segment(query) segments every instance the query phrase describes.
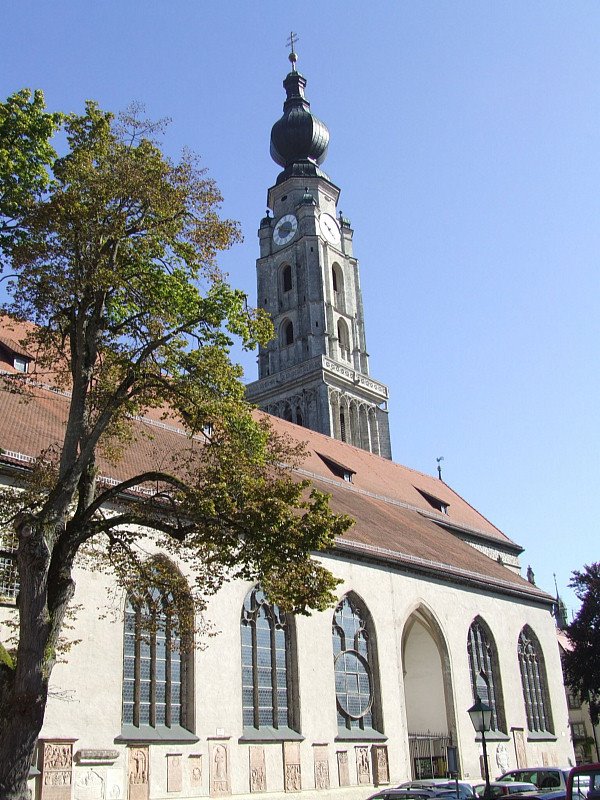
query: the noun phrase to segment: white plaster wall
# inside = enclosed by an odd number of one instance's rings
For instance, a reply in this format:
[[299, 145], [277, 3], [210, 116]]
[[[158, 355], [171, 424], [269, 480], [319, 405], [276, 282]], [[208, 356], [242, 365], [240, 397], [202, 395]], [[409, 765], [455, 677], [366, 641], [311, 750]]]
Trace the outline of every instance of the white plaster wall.
[[[556, 741], [526, 743], [529, 765], [546, 762], [565, 766], [573, 756], [553, 620], [546, 608], [406, 574], [398, 574], [376, 565], [333, 557], [323, 559], [343, 582], [338, 589], [339, 598], [351, 589], [362, 598], [374, 621], [379, 657], [381, 698], [392, 785], [410, 777], [402, 655], [403, 631], [413, 612], [423, 608], [436, 623], [447, 646], [452, 687], [450, 701], [455, 717], [459, 751], [464, 777], [479, 778], [479, 748], [467, 712], [472, 702], [466, 647], [469, 625], [480, 614], [493, 634], [498, 650], [507, 727], [527, 729], [517, 656], [517, 636], [525, 623], [535, 631], [544, 652]], [[208, 604], [207, 617], [215, 623], [216, 635], [204, 641], [195, 655], [195, 731], [198, 743], [150, 745], [151, 799], [205, 796], [209, 793], [208, 768], [209, 738], [224, 737], [229, 749], [232, 793], [241, 796], [249, 795], [249, 744], [237, 741], [242, 734], [240, 636], [240, 612], [250, 584], [238, 582], [225, 586]], [[121, 729], [122, 595], [110, 595], [107, 577], [100, 572], [78, 572], [75, 602], [84, 606], [77, 616], [75, 637], [82, 639], [67, 656], [68, 661], [57, 665], [52, 677], [52, 693], [42, 734], [42, 738], [75, 738], [74, 752], [82, 748], [118, 749], [121, 755], [111, 769], [120, 773], [126, 787], [126, 746], [114, 742]], [[363, 798], [370, 792], [369, 786], [338, 788], [336, 750], [348, 750], [351, 783], [356, 784], [355, 742], [336, 742], [337, 731], [331, 639], [331, 610], [296, 620], [300, 709], [303, 796]], [[276, 796], [283, 794], [282, 744], [265, 744], [268, 792]], [[314, 791], [313, 744], [328, 745], [331, 792]], [[184, 757], [184, 791], [175, 794], [166, 792], [166, 754], [181, 753]], [[203, 784], [199, 793], [189, 790], [189, 755], [203, 755]], [[490, 771], [495, 775], [498, 771], [494, 762], [496, 743], [490, 743]], [[516, 765], [512, 741], [506, 742], [511, 768]], [[438, 689], [431, 711], [440, 705]], [[0, 622], [8, 610], [0, 608]]]

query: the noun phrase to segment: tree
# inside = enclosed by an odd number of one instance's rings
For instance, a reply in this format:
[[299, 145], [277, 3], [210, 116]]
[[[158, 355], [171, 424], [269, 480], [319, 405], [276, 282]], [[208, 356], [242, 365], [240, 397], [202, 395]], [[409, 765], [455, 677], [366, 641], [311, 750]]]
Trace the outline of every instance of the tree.
[[47, 187], [49, 181], [48, 168], [57, 156], [49, 140], [63, 120], [63, 114], [46, 112], [43, 91], [37, 90], [33, 93], [25, 89], [11, 95], [5, 103], [0, 104], [0, 247], [14, 238], [18, 219], [26, 206]]
[[[64, 122], [69, 152], [53, 161], [49, 181], [33, 182], [11, 209], [15, 234], [4, 242], [11, 268], [9, 314], [36, 323], [25, 345], [36, 354], [37, 370], [51, 369], [54, 381], [70, 391], [68, 418], [59, 447], [41, 455], [23, 491], [3, 495], [2, 518], [18, 541], [16, 556], [20, 586], [17, 604], [19, 632], [17, 650], [0, 655], [0, 798], [14, 800], [26, 797], [26, 775], [46, 706], [48, 685], [69, 603], [74, 594], [73, 567], [77, 559], [94, 558], [129, 590], [159, 580], [172, 583], [164, 589], [176, 595], [181, 590], [169, 569], [162, 572], [142, 558], [138, 544], [150, 528], [163, 552], [185, 563], [195, 577], [192, 596], [197, 608], [228, 579], [240, 577], [259, 581], [272, 600], [287, 610], [303, 613], [330, 605], [337, 580], [310, 555], [329, 546], [349, 526], [349, 519], [332, 514], [325, 496], [294, 479], [289, 467], [301, 458], [301, 449], [274, 435], [267, 423], [256, 418], [245, 401], [240, 371], [228, 358], [233, 335], [241, 338], [246, 348], [268, 340], [273, 330], [266, 316], [247, 307], [244, 295], [230, 287], [216, 267], [216, 254], [239, 238], [237, 225], [218, 216], [220, 193], [189, 153], [175, 164], [161, 153], [156, 140], [158, 128], [131, 114], [117, 120], [90, 102], [82, 116], [69, 116]], [[187, 426], [187, 446], [172, 456], [167, 468], [145, 471], [109, 488], [98, 480], [98, 457], [117, 460], [136, 435], [134, 418], [159, 409]], [[33, 391], [31, 377], [3, 376], [10, 390]], [[24, 176], [35, 173], [35, 155], [23, 148]], [[153, 486], [153, 493], [132, 498], [131, 489]], [[118, 511], [110, 516], [102, 512], [107, 503], [117, 503]]]
[[563, 661], [566, 683], [580, 698], [589, 703], [590, 713], [593, 725], [597, 725], [600, 719], [600, 627], [600, 562], [585, 566], [583, 572], [574, 571], [570, 583], [582, 605], [572, 623], [566, 627], [566, 632], [572, 645], [572, 650], [563, 652]]

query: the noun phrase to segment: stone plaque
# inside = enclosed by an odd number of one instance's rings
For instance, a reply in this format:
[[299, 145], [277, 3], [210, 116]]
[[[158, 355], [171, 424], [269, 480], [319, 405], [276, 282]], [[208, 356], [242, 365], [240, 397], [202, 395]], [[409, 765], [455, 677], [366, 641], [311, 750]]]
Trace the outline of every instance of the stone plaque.
[[300, 750], [300, 744], [297, 742], [283, 742], [283, 749], [284, 775], [284, 786], [286, 792], [301, 791], [301, 773]]
[[129, 747], [128, 788], [128, 800], [148, 800], [149, 796], [149, 749], [146, 745], [145, 747]]
[[260, 746], [250, 746], [249, 750], [250, 782], [250, 792], [262, 792], [266, 791], [266, 777], [265, 754], [264, 747]]
[[368, 751], [368, 747], [364, 746], [356, 746], [357, 779], [359, 785], [371, 783], [370, 776], [369, 758]]
[[167, 754], [167, 792], [182, 792], [182, 754]]
[[124, 776], [121, 769], [115, 768], [106, 768], [106, 800], [121, 800], [125, 797], [124, 786]]
[[42, 746], [41, 790], [40, 795], [41, 800], [71, 800], [72, 774], [72, 742], [61, 742], [43, 741]]
[[202, 768], [202, 755], [200, 754], [189, 755], [188, 763], [189, 781], [190, 787], [196, 789], [200, 789], [202, 786], [203, 769]]
[[78, 769], [75, 774], [74, 783], [74, 796], [75, 800], [104, 800], [106, 795], [105, 786], [105, 776], [103, 772], [98, 769], [89, 768], [85, 769]]
[[389, 783], [389, 776], [388, 753], [386, 745], [373, 745], [372, 748], [373, 775], [375, 784], [379, 785]]
[[314, 745], [313, 749], [314, 765], [315, 788], [319, 790], [328, 789], [330, 788], [328, 753], [327, 745]]
[[338, 773], [339, 787], [350, 786], [349, 766], [348, 757], [348, 753], [345, 749], [344, 751], [338, 751], [337, 754]]
[[216, 796], [230, 794], [229, 767], [229, 754], [226, 742], [214, 741], [210, 743], [210, 796]]
[[527, 761], [524, 731], [523, 729], [512, 728], [517, 768], [521, 769], [527, 767]]
[[104, 764], [111, 764], [115, 762], [119, 755], [118, 750], [112, 749], [79, 749], [75, 755], [75, 759], [80, 765], [87, 764], [91, 765]]

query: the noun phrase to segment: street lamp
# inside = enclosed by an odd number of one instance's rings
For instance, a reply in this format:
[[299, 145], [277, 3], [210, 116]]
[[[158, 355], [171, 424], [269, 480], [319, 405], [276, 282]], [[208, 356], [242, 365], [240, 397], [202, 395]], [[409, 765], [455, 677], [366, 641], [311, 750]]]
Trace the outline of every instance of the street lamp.
[[471, 721], [476, 732], [481, 733], [484, 763], [485, 781], [485, 789], [484, 796], [485, 800], [490, 800], [491, 796], [487, 750], [485, 736], [485, 731], [490, 731], [492, 711], [491, 707], [482, 702], [478, 695], [475, 703], [468, 711]]

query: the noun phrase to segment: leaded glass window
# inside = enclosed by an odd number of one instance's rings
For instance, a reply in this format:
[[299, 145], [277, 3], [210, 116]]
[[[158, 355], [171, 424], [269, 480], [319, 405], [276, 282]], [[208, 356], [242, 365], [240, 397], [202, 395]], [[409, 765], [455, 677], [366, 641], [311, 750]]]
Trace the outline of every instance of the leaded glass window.
[[188, 699], [187, 684], [190, 678], [186, 648], [182, 647], [180, 617], [171, 595], [162, 593], [156, 587], [141, 597], [128, 596], [125, 609], [124, 632], [123, 695], [123, 725], [146, 726], [188, 727], [187, 703]]
[[492, 709], [490, 728], [493, 731], [504, 731], [505, 728], [499, 670], [495, 645], [492, 638], [480, 620], [475, 620], [469, 630], [467, 648], [473, 697], [474, 702], [478, 697]]
[[375, 643], [369, 629], [371, 625], [367, 615], [350, 597], [346, 596], [337, 607], [334, 613], [332, 631], [337, 715], [339, 728], [349, 730], [379, 729], [378, 722], [374, 720], [377, 692], [375, 682], [377, 678]]
[[242, 610], [241, 627], [242, 689], [243, 722], [244, 726], [258, 729], [263, 727], [282, 728], [294, 728], [294, 704], [293, 700], [291, 619], [275, 604], [270, 603], [260, 587], [255, 587], [246, 596]]
[[518, 655], [527, 720], [528, 729], [532, 732], [552, 732], [553, 728], [545, 668], [542, 650], [536, 636], [527, 625], [519, 634], [518, 649]]

